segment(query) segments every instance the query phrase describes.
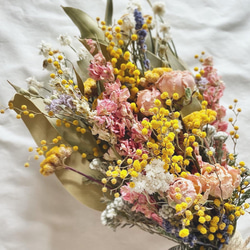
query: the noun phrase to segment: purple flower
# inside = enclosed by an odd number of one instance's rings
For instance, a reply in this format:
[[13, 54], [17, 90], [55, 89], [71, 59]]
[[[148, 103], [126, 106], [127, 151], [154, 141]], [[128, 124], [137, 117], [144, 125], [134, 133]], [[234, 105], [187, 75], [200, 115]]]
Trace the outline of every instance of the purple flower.
[[65, 94], [61, 94], [57, 99], [53, 99], [51, 102], [51, 104], [46, 106], [46, 109], [49, 111], [51, 111], [56, 114], [57, 113], [58, 113], [66, 107], [71, 108], [69, 109], [74, 110], [75, 108], [75, 104], [74, 106], [73, 100], [74, 100], [72, 96]]
[[134, 16], [136, 24], [135, 26], [136, 32], [138, 36], [138, 39], [137, 44], [144, 58], [143, 62], [145, 69], [149, 70], [149, 61], [146, 56], [146, 53], [147, 47], [145, 43], [145, 40], [147, 35], [147, 31], [144, 29], [142, 29], [144, 22], [144, 18], [142, 17], [142, 13], [136, 9], [134, 11]]

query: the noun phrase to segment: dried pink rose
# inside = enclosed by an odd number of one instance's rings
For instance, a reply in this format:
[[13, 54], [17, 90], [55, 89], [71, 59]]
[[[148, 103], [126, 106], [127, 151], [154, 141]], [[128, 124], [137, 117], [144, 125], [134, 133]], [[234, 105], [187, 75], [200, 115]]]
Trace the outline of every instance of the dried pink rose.
[[154, 99], [161, 99], [160, 96], [161, 95], [160, 91], [153, 87], [152, 90], [148, 89], [143, 90], [138, 92], [137, 101], [137, 103], [136, 103], [139, 109], [143, 109], [142, 113], [147, 116], [152, 115], [154, 114], [148, 110], [154, 107], [155, 107], [154, 101], [156, 100]]
[[204, 162], [204, 163], [201, 169], [201, 175], [200, 179], [202, 186], [203, 191], [210, 190], [210, 192], [209, 192], [211, 196], [218, 197], [224, 199], [228, 199], [232, 194], [235, 188], [239, 185], [240, 181], [240, 173], [237, 169], [233, 170], [228, 166], [224, 167], [219, 164], [212, 165], [208, 163]]
[[240, 184], [241, 180], [240, 171], [241, 170], [233, 168], [227, 165], [225, 166], [227, 170], [232, 177], [233, 178], [233, 182], [232, 183], [235, 188], [237, 188]]
[[[179, 177], [175, 179], [173, 183], [171, 183], [167, 194], [168, 202], [171, 207], [175, 208], [175, 205], [184, 202], [186, 202], [186, 198], [189, 197], [191, 198], [191, 202], [188, 205], [188, 207], [190, 207], [197, 196], [197, 192], [195, 187], [193, 181], [180, 177]], [[181, 198], [179, 199], [176, 197], [177, 193], [179, 193], [181, 194]], [[196, 184], [195, 183], [196, 187], [199, 181], [197, 180], [195, 180]], [[177, 192], [178, 189], [180, 189], [180, 192]], [[201, 191], [201, 189], [198, 190]]]
[[190, 88], [193, 92], [196, 86], [193, 75], [188, 71], [181, 71], [177, 70], [177, 71], [166, 72], [160, 77], [156, 83], [156, 87], [162, 92], [167, 92], [169, 95], [169, 97], [172, 97], [174, 93], [178, 94], [180, 98], [185, 95], [185, 88]]

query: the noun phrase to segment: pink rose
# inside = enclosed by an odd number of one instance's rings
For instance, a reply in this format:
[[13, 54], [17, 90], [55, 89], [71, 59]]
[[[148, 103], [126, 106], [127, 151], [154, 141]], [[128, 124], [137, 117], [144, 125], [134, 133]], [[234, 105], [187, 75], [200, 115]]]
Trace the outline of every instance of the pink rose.
[[[193, 181], [181, 177], [177, 177], [174, 182], [170, 184], [170, 188], [169, 188], [167, 196], [169, 205], [174, 208], [176, 204], [179, 204], [183, 202], [186, 202], [186, 198], [189, 197], [191, 198], [191, 202], [188, 205], [188, 207], [190, 207], [195, 199], [197, 195], [197, 194]], [[200, 185], [200, 186], [198, 189], [200, 192], [201, 190], [201, 184], [199, 184], [197, 183], [200, 181], [196, 180], [195, 179], [196, 184], [195, 184], [197, 187]], [[176, 198], [176, 194], [179, 193], [181, 194], [181, 198], [179, 199]], [[178, 192], [177, 193], [176, 188], [180, 188], [180, 192]]]
[[185, 88], [190, 88], [193, 93], [194, 90], [196, 85], [194, 79], [192, 75], [189, 71], [172, 71], [170, 72], [164, 72], [164, 74], [160, 77], [156, 83], [156, 87], [162, 92], [168, 92], [170, 98], [171, 97], [172, 97], [174, 93], [178, 93], [180, 98], [185, 95]]
[[225, 166], [228, 171], [228, 172], [232, 177], [233, 179], [233, 183], [232, 183], [235, 188], [237, 188], [240, 184], [241, 180], [240, 171], [241, 170], [233, 168], [227, 165]]
[[[210, 192], [209, 192], [211, 196], [218, 197], [224, 199], [228, 199], [232, 194], [237, 185], [240, 183], [240, 175], [239, 171], [235, 171], [231, 169], [228, 168], [230, 167], [224, 167], [219, 164], [211, 165], [208, 163], [204, 163], [203, 167], [201, 169], [201, 175], [200, 179], [202, 186], [203, 191], [210, 190]], [[211, 171], [207, 171], [207, 167], [210, 167]]]
[[153, 113], [148, 111], [150, 110], [148, 109], [155, 107], [155, 106], [154, 102], [156, 98], [157, 99], [161, 100], [160, 95], [161, 95], [160, 91], [153, 87], [152, 90], [146, 89], [138, 92], [137, 103], [136, 103], [139, 109], [143, 108], [144, 110], [142, 113], [147, 116], [152, 115], [153, 115]]
[[201, 185], [199, 177], [194, 175], [189, 175], [185, 178], [187, 179], [191, 181], [192, 181], [192, 182], [197, 194], [200, 194], [202, 191], [202, 185]]

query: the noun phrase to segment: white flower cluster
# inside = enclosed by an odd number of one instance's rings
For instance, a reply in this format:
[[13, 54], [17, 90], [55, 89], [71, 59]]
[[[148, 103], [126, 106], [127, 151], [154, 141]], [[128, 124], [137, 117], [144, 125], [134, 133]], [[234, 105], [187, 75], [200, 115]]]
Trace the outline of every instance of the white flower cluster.
[[227, 140], [228, 136], [228, 134], [226, 132], [220, 131], [216, 133], [215, 132], [214, 139], [214, 140], [221, 141], [223, 143]]
[[175, 210], [167, 204], [163, 205], [161, 209], [159, 211], [159, 215], [163, 218], [167, 220], [168, 219], [174, 216], [175, 212]]
[[138, 0], [129, 0], [128, 4], [127, 5], [127, 9], [131, 12], [132, 12], [136, 9], [139, 11], [141, 11], [142, 7], [141, 6], [141, 2]]
[[45, 85], [44, 84], [43, 82], [39, 82], [35, 77], [30, 77], [26, 79], [26, 81], [28, 85], [28, 87], [32, 86], [37, 88], [41, 88]]
[[119, 198], [115, 198], [114, 201], [110, 203], [102, 213], [101, 216], [101, 221], [103, 225], [107, 225], [111, 224], [113, 220], [114, 220], [117, 215], [117, 212], [121, 210], [122, 209], [124, 205], [123, 200], [121, 197], [117, 197]]
[[82, 46], [77, 50], [77, 54], [79, 58], [79, 60], [83, 60], [87, 59], [87, 58], [89, 54], [85, 47]]
[[72, 41], [71, 37], [69, 35], [65, 34], [61, 35], [63, 34], [59, 35], [59, 37], [57, 38], [60, 43], [62, 46], [66, 46], [71, 45]]
[[165, 12], [165, 3], [161, 1], [156, 1], [158, 2], [153, 3], [152, 9], [153, 9], [154, 14], [161, 16], [163, 16]]
[[144, 173], [140, 173], [137, 177], [133, 178], [133, 182], [135, 183], [135, 188], [134, 186], [133, 191], [140, 193], [144, 192], [144, 191], [148, 193], [148, 194], [152, 194], [156, 192], [166, 192], [169, 188], [169, 184], [173, 182], [174, 178], [174, 176], [164, 170], [164, 165], [165, 163], [159, 159], [154, 159], [152, 162], [145, 167], [145, 175]]
[[43, 55], [46, 59], [49, 55], [49, 53], [52, 49], [52, 45], [48, 43], [44, 42], [46, 41], [41, 41], [40, 45], [38, 47], [40, 51], [39, 50], [39, 54]]

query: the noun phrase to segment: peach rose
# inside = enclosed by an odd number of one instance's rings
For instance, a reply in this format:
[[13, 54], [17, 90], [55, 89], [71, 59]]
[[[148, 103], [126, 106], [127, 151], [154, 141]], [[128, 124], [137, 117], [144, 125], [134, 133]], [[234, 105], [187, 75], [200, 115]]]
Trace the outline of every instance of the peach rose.
[[[189, 197], [191, 198], [191, 202], [188, 205], [188, 207], [190, 207], [195, 199], [197, 195], [196, 187], [194, 185], [193, 181], [181, 177], [177, 177], [174, 182], [170, 184], [170, 185], [167, 196], [168, 200], [168, 204], [172, 207], [175, 208], [175, 205], [184, 202], [186, 202], [185, 198]], [[176, 194], [179, 193], [181, 194], [181, 198], [179, 199], [177, 199]], [[200, 183], [200, 188], [198, 188], [198, 191], [201, 191], [201, 185]], [[179, 187], [180, 191], [181, 192], [177, 192], [176, 189], [178, 190]], [[197, 185], [199, 181], [198, 180], [194, 180], [197, 181]]]
[[156, 83], [156, 87], [162, 92], [168, 92], [170, 98], [171, 97], [172, 97], [174, 93], [178, 93], [180, 98], [185, 95], [185, 88], [190, 88], [193, 92], [196, 86], [193, 75], [188, 71], [176, 71], [166, 72], [160, 77]]
[[143, 108], [144, 110], [142, 113], [147, 116], [152, 115], [153, 115], [153, 113], [148, 111], [150, 110], [148, 109], [155, 107], [155, 106], [154, 102], [156, 98], [157, 99], [161, 100], [160, 95], [161, 95], [160, 91], [155, 88], [152, 88], [152, 90], [146, 89], [138, 92], [137, 101], [137, 103], [136, 103], [139, 109]]
[[231, 175], [233, 179], [233, 183], [232, 183], [235, 188], [237, 188], [240, 184], [241, 180], [240, 171], [241, 170], [233, 168], [227, 165], [225, 166], [230, 175]]
[[[240, 178], [240, 173], [238, 170], [230, 168], [229, 166], [225, 167], [221, 166], [220, 164], [210, 165], [211, 164], [205, 162], [201, 169], [201, 175], [200, 179], [202, 186], [202, 190], [205, 191], [209, 189], [209, 193], [211, 196], [218, 197], [224, 199], [228, 199], [232, 194], [235, 188], [239, 185], [241, 177]], [[211, 171], [207, 171], [208, 166], [209, 167]]]

